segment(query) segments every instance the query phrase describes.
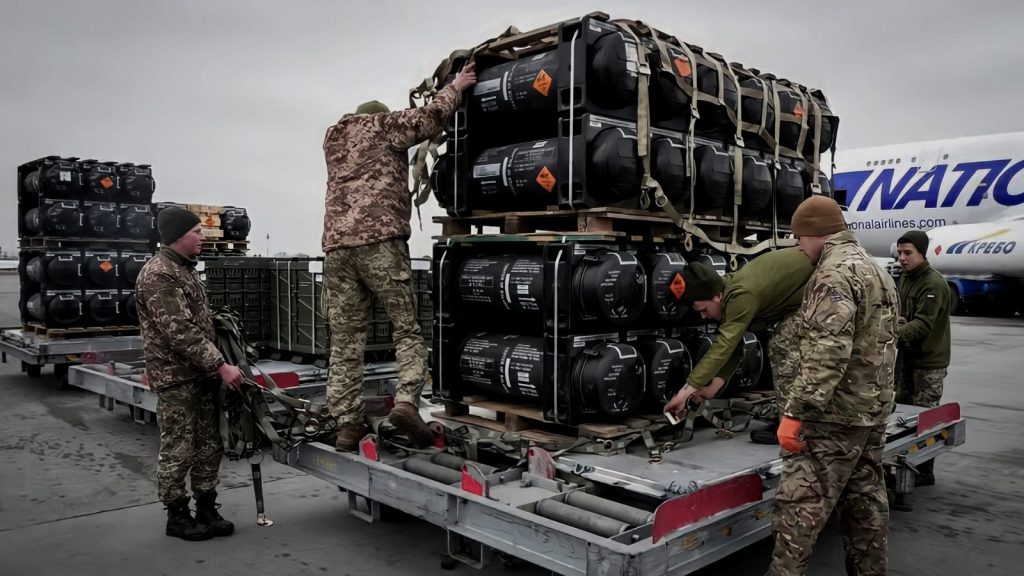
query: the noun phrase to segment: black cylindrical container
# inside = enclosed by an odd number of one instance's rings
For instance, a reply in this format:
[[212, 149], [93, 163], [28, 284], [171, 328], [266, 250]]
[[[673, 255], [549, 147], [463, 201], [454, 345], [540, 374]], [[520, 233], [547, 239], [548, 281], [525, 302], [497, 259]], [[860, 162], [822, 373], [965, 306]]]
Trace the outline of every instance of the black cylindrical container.
[[683, 297], [685, 290], [685, 283], [683, 279], [683, 270], [688, 266], [681, 254], [673, 252], [661, 252], [653, 255], [649, 263], [649, 298], [654, 312], [659, 320], [666, 322], [673, 322], [681, 320], [690, 309]]
[[535, 313], [541, 311], [544, 289], [544, 266], [543, 257], [506, 255], [497, 257], [470, 259], [464, 262], [458, 273], [458, 289], [461, 302], [470, 305], [482, 305], [517, 313]]
[[95, 203], [97, 204], [87, 205], [85, 212], [85, 228], [87, 235], [99, 237], [110, 237], [117, 236], [119, 227], [119, 215], [116, 204], [110, 203]]
[[771, 171], [768, 165], [763, 159], [748, 155], [743, 157], [743, 171], [742, 194], [743, 199], [742, 210], [746, 216], [762, 216], [771, 213], [770, 209], [772, 198], [772, 180]]
[[689, 351], [680, 340], [672, 338], [654, 338], [641, 341], [637, 346], [647, 370], [647, 396], [652, 403], [661, 404], [667, 402], [684, 386], [693, 366]]
[[151, 237], [153, 229], [153, 218], [148, 206], [136, 205], [130, 205], [123, 208], [121, 214], [121, 230], [123, 235], [127, 237], [141, 239], [147, 239]]
[[622, 128], [610, 127], [597, 134], [589, 144], [588, 157], [590, 172], [588, 176], [588, 187], [591, 194], [604, 201], [612, 203], [638, 196], [643, 174], [641, 162], [638, 156], [636, 136], [627, 134]]
[[117, 267], [114, 260], [114, 256], [107, 254], [98, 254], [87, 257], [85, 267], [85, 274], [93, 285], [104, 288], [110, 288], [116, 286], [118, 274]]
[[[822, 120], [819, 138], [816, 142], [819, 154], [824, 153], [832, 147], [837, 133], [838, 117], [834, 115], [826, 102], [821, 99], [816, 99], [821, 111]], [[808, 106], [808, 137], [805, 141], [803, 153], [806, 158], [811, 159], [813, 155], [815, 142], [813, 139], [816, 114], [813, 106]]]
[[473, 112], [484, 115], [527, 114], [552, 114], [556, 111], [557, 99], [557, 88], [556, 79], [559, 62], [557, 51], [551, 51], [537, 55], [523, 58], [478, 71], [478, 83], [473, 87], [470, 99], [470, 107]]
[[121, 197], [124, 202], [130, 203], [147, 204], [151, 202], [155, 187], [155, 182], [152, 175], [152, 171], [150, 165], [136, 165], [129, 163], [118, 165], [121, 188]]
[[644, 363], [637, 350], [629, 344], [617, 343], [605, 343], [586, 349], [573, 363], [571, 374], [573, 389], [583, 412], [602, 414], [610, 416], [623, 416], [632, 413], [641, 405], [646, 389], [646, 373]]
[[25, 213], [24, 218], [24, 223], [27, 230], [33, 234], [40, 235], [43, 231], [42, 213], [39, 208], [32, 208]]
[[38, 214], [30, 228], [37, 231], [48, 235], [71, 236], [78, 235], [82, 230], [82, 215], [78, 203], [62, 201], [51, 204]]
[[251, 228], [251, 222], [244, 208], [226, 207], [221, 215], [221, 228], [224, 233], [224, 239], [231, 240], [245, 240], [249, 233]]
[[118, 319], [119, 313], [118, 301], [120, 297], [115, 293], [97, 293], [88, 296], [87, 306], [91, 323], [101, 325], [106, 325], [114, 323]]
[[804, 198], [804, 180], [799, 170], [786, 162], [782, 162], [776, 177], [776, 209], [779, 222], [789, 222], [796, 209]]
[[621, 108], [635, 102], [638, 78], [635, 74], [636, 66], [636, 46], [629, 44], [620, 32], [613, 32], [600, 37], [594, 44], [591, 50], [591, 58], [587, 65], [591, 85], [588, 96], [603, 107], [610, 108]]
[[59, 294], [44, 300], [40, 294], [35, 294], [28, 299], [27, 308], [30, 314], [41, 322], [50, 322], [60, 325], [69, 325], [81, 320], [81, 302], [78, 296], [73, 294]]
[[138, 313], [136, 297], [134, 292], [122, 296], [121, 308], [126, 318], [133, 323], [138, 321]]
[[83, 164], [84, 195], [86, 199], [101, 202], [115, 200], [117, 193], [117, 175], [115, 163], [102, 163], [90, 161]]
[[81, 191], [81, 166], [76, 160], [64, 159], [46, 160], [37, 170], [27, 175], [24, 182], [28, 191], [36, 193], [44, 193], [54, 197], [58, 197], [66, 199], [77, 199]]
[[121, 273], [129, 284], [134, 285], [142, 268], [149, 259], [148, 255], [137, 254], [123, 257], [121, 261]]
[[555, 188], [557, 184], [558, 158], [557, 139], [534, 141], [489, 149], [481, 153], [473, 164], [471, 175], [471, 189], [474, 197], [472, 204], [476, 206], [521, 208], [525, 205], [534, 204], [557, 203]]
[[689, 193], [690, 179], [687, 174], [686, 165], [687, 157], [685, 143], [674, 139], [653, 135], [651, 147], [651, 174], [657, 180], [668, 199], [673, 204], [685, 203], [689, 201]]
[[466, 339], [459, 348], [458, 371], [464, 383], [499, 396], [534, 402], [539, 401], [544, 379], [544, 347], [543, 338], [482, 333], [477, 333]]
[[31, 259], [26, 266], [26, 273], [33, 282], [42, 283], [45, 279], [45, 265], [44, 258], [38, 256]]
[[[759, 381], [763, 367], [763, 350], [760, 342], [753, 333], [747, 332], [734, 353], [742, 356], [737, 368], [729, 378], [726, 384], [719, 392], [718, 397], [729, 397], [741, 392], [747, 391], [755, 388]], [[711, 347], [714, 337], [709, 335], [701, 335], [695, 345], [696, 350], [693, 356], [693, 364], [697, 365]]]
[[75, 254], [59, 254], [55, 255], [42, 257], [45, 264], [45, 271], [44, 276], [46, 281], [60, 288], [74, 288], [80, 276], [81, 272], [81, 258]]
[[694, 155], [696, 175], [695, 190], [696, 210], [701, 211], [722, 209], [732, 206], [733, 182], [733, 156], [724, 149], [709, 145], [698, 145], [695, 150]]
[[647, 297], [646, 274], [642, 265], [633, 253], [622, 251], [608, 251], [588, 255], [575, 267], [573, 279], [573, 293], [582, 309], [584, 315], [591, 316], [615, 325], [625, 325], [636, 321], [643, 312]]

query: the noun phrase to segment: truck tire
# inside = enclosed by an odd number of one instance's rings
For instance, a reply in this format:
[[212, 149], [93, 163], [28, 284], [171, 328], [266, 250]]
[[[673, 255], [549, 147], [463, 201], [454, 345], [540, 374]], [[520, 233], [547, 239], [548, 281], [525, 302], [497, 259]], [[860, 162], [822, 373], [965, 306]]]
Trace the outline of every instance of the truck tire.
[[36, 378], [40, 377], [41, 373], [42, 367], [41, 365], [28, 364], [23, 362], [23, 371], [31, 378]]

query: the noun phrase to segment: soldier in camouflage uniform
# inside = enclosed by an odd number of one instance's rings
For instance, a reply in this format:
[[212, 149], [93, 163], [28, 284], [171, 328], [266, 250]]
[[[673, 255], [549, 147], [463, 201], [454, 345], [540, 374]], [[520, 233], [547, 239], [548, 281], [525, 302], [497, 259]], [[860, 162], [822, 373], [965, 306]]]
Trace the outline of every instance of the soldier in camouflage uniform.
[[[905, 233], [897, 241], [898, 261], [903, 271], [899, 283], [901, 315], [907, 322], [899, 328], [899, 368], [896, 374], [896, 402], [931, 408], [939, 406], [951, 353], [950, 322], [950, 298], [949, 289], [942, 275], [931, 267], [926, 257], [929, 240], [925, 231], [913, 230]], [[918, 475], [915, 481], [916, 486], [934, 486], [934, 459], [917, 466]]]
[[807, 285], [801, 312], [800, 367], [787, 399], [778, 433], [780, 444], [787, 452], [775, 501], [775, 546], [769, 575], [805, 575], [817, 536], [836, 507], [846, 550], [846, 574], [861, 576], [885, 575], [887, 567], [888, 506], [882, 464], [886, 420], [893, 407], [898, 315], [898, 296], [891, 277], [880, 269], [847, 228], [840, 207], [830, 198], [816, 194], [802, 203], [793, 216], [791, 228], [817, 269]]
[[425, 107], [392, 112], [378, 102], [367, 102], [328, 129], [323, 145], [328, 173], [325, 221], [322, 243], [326, 258], [324, 274], [324, 305], [331, 332], [331, 354], [327, 388], [328, 405], [339, 426], [336, 448], [352, 452], [366, 433], [362, 395], [364, 351], [373, 295], [380, 299], [392, 323], [400, 381], [389, 421], [415, 444], [425, 446], [433, 442], [433, 434], [418, 414], [419, 396], [428, 374], [426, 351], [417, 320], [407, 240], [410, 236], [411, 199], [408, 183], [408, 148], [441, 132], [457, 108], [463, 91], [477, 81], [471, 63]]
[[[165, 534], [187, 540], [204, 540], [216, 535], [230, 535], [234, 525], [221, 517], [217, 510], [216, 489], [223, 451], [219, 430], [217, 395], [221, 383], [237, 388], [244, 378], [238, 367], [228, 365], [214, 344], [214, 327], [203, 288], [195, 268], [203, 237], [199, 217], [179, 207], [167, 207], [158, 214], [158, 229], [163, 247], [142, 269], [137, 279], [137, 301], [149, 386], [158, 395], [157, 418], [161, 434], [157, 476], [159, 498], [169, 510]], [[196, 515], [192, 516], [185, 484], [189, 476], [196, 501]]]
[[[768, 350], [776, 390], [781, 400], [795, 376], [799, 361], [796, 344], [798, 336], [794, 314], [800, 307], [805, 286], [814, 269], [806, 255], [795, 248], [787, 248], [760, 255], [737, 272], [722, 277], [711, 267], [701, 262], [693, 262], [683, 272], [685, 287], [683, 296], [703, 318], [719, 321], [718, 334], [711, 347], [691, 372], [685, 385], [664, 408], [665, 412], [684, 412], [691, 395], [706, 400], [716, 397], [737, 366], [740, 356], [734, 354], [746, 331], [760, 331], [777, 322], [775, 334], [769, 343]], [[751, 439], [760, 443], [777, 443], [774, 425], [770, 429], [751, 431]]]

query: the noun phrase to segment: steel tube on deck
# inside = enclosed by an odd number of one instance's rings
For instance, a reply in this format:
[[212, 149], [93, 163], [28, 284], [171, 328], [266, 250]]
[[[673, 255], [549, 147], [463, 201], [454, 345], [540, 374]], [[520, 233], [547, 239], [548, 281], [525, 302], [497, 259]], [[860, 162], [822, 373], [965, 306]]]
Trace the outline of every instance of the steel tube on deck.
[[415, 458], [405, 461], [404, 466], [405, 470], [414, 474], [428, 478], [449, 485], [461, 483], [461, 471], [457, 471], [434, 463], [424, 458]]
[[565, 500], [566, 504], [623, 522], [632, 527], [644, 525], [653, 522], [653, 513], [594, 495], [580, 490], [567, 493]]
[[579, 529], [606, 537], [612, 537], [628, 530], [629, 526], [623, 522], [550, 499], [538, 501], [534, 510], [539, 515]]

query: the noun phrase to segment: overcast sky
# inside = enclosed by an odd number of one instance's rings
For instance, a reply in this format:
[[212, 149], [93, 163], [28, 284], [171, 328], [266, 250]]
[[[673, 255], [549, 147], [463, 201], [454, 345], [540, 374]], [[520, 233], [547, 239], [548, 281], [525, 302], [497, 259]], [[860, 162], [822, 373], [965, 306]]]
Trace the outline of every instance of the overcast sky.
[[[824, 90], [841, 119], [838, 149], [1024, 129], [1024, 116], [1018, 110], [1024, 78], [1024, 45], [1019, 38], [1024, 6], [1021, 2], [886, 1], [854, 2], [724, 1], [602, 2], [534, 0], [401, 2], [389, 0], [366, 2], [290, 1], [0, 0], [0, 177], [3, 207], [0, 211], [0, 247], [9, 251], [16, 245], [16, 166], [28, 160], [54, 154], [153, 164], [157, 185], [156, 200], [245, 206], [254, 220], [255, 251], [266, 253], [265, 234], [271, 234], [270, 251], [319, 253], [326, 171], [321, 149], [325, 129], [363, 100], [379, 99], [394, 109], [406, 105], [408, 92], [454, 49], [472, 46], [513, 24], [523, 30], [599, 10], [620, 18], [638, 19], [746, 65]], [[428, 217], [441, 212], [432, 201], [421, 234], [414, 220], [413, 256], [429, 253], [429, 235], [440, 233]]]

